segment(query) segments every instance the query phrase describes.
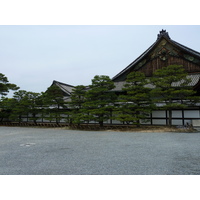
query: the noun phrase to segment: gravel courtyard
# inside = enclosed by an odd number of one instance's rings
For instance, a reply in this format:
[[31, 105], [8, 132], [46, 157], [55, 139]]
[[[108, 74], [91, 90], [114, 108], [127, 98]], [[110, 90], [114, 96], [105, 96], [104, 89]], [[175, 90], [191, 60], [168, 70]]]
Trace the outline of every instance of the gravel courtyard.
[[0, 174], [3, 175], [200, 175], [200, 133], [155, 133], [135, 132], [89, 131], [81, 131], [58, 129], [34, 128], [6, 127], [0, 127]]

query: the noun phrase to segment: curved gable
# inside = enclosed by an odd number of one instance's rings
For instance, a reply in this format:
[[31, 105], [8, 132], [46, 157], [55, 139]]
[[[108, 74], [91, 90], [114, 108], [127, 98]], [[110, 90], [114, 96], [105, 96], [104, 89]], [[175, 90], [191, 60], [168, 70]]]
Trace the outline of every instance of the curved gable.
[[172, 40], [171, 39], [168, 34], [165, 30], [162, 30], [158, 36], [156, 42], [154, 43], [140, 56], [112, 79], [114, 82], [123, 81], [124, 81], [129, 73], [133, 71], [140, 71], [144, 73], [148, 77], [152, 76], [153, 72], [156, 70], [167, 66], [173, 64], [183, 65], [187, 72], [190, 73], [200, 73], [200, 53], [191, 49]]

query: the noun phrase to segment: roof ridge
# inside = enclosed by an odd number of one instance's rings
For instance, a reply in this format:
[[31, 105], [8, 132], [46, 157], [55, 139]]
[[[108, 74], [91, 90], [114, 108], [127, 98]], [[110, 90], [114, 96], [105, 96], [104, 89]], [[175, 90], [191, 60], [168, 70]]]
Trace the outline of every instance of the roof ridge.
[[171, 39], [169, 36], [168, 32], [165, 31], [167, 30], [162, 29], [157, 36], [157, 40], [163, 37], [168, 38], [166, 39]]
[[67, 84], [54, 80], [52, 84], [53, 85], [54, 84], [58, 86], [62, 91], [69, 95], [71, 95], [71, 91], [73, 87], [74, 89], [74, 86], [72, 86], [68, 84]]
[[181, 48], [182, 50], [188, 52], [186, 53], [193, 54], [195, 56], [200, 58], [200, 52], [196, 51], [173, 40], [169, 37], [168, 32], [165, 31], [167, 30], [164, 30], [160, 31], [160, 34], [158, 34], [157, 40], [145, 51], [138, 57], [125, 68], [112, 78], [113, 82], [114, 81], [119, 77], [125, 73], [128, 73], [128, 70], [130, 70], [132, 66], [136, 65], [137, 63], [145, 57], [145, 55], [147, 55], [163, 38], [173, 45], [177, 47], [177, 48]]
[[152, 50], [155, 45], [160, 42], [160, 41], [164, 36], [165, 39], [172, 40], [170, 38], [166, 38], [166, 37], [167, 36], [163, 35], [157, 39], [150, 47], [146, 50], [138, 57], [125, 68], [111, 79], [113, 80], [119, 76], [121, 75], [119, 74], [121, 74], [129, 69], [132, 65], [136, 63], [140, 60], [141, 60], [143, 56], [147, 54], [150, 50]]
[[57, 83], [71, 87], [76, 87], [65, 83], [54, 80], [53, 79], [53, 83]]

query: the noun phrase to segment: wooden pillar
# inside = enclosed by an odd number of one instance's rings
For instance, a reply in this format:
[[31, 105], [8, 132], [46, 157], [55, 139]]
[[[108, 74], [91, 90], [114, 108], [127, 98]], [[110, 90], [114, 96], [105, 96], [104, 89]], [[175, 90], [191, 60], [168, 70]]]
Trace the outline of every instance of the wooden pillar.
[[182, 108], [182, 124], [184, 127], [185, 123], [184, 110]]
[[166, 115], [166, 125], [168, 125], [168, 114], [167, 110], [165, 111]]

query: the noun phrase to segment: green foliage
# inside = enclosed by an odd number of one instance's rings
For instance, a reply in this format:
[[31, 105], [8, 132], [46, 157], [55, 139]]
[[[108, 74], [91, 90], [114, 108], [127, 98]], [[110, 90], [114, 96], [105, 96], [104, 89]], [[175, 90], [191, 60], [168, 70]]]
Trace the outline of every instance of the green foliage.
[[49, 87], [45, 93], [43, 93], [42, 97], [43, 101], [43, 105], [45, 108], [46, 119], [52, 121], [56, 121], [56, 123], [59, 123], [62, 118], [61, 111], [62, 108], [63, 110], [66, 106], [65, 107], [64, 95], [63, 91], [57, 86], [55, 85], [53, 85]]
[[64, 106], [64, 94], [62, 90], [57, 86], [56, 85], [52, 85], [52, 87], [51, 85], [43, 95], [46, 105], [47, 103], [49, 106], [53, 106], [53, 105], [57, 107], [59, 110], [59, 108]]
[[5, 120], [9, 120], [10, 116], [12, 112], [12, 108], [13, 109], [15, 105], [15, 101], [13, 99], [2, 97], [1, 101], [0, 102], [0, 121], [3, 121], [5, 118]]
[[[144, 74], [139, 72], [133, 72], [128, 75], [123, 90], [123, 95], [118, 96], [118, 100], [114, 91], [112, 91], [115, 87], [113, 82], [109, 77], [104, 75], [100, 76], [95, 76], [92, 80], [92, 84], [87, 87], [80, 85], [74, 88], [71, 94], [71, 102], [66, 102], [64, 99], [64, 93], [58, 86], [54, 85], [48, 88], [46, 92], [41, 94], [22, 90], [15, 92], [13, 98], [9, 99], [4, 97], [8, 92], [10, 90], [16, 90], [19, 88], [14, 84], [10, 84], [4, 74], [0, 74], [0, 95], [2, 95], [0, 103], [0, 121], [7, 119], [21, 122], [23, 117], [28, 117], [36, 123], [39, 118], [44, 118], [51, 121], [56, 121], [58, 124], [62, 119], [66, 119], [69, 123], [78, 124], [89, 122], [97, 122], [101, 126], [110, 119], [116, 119], [124, 123], [140, 126], [141, 122], [146, 121], [146, 119], [155, 107], [157, 105], [156, 109], [168, 110], [169, 112], [168, 125], [172, 125], [172, 109], [184, 109], [194, 104], [199, 101], [199, 97], [195, 96], [195, 92], [192, 87], [189, 86], [191, 82], [183, 67], [179, 65], [170, 65], [154, 72], [153, 77], [147, 79]], [[110, 116], [114, 110], [114, 117]]]
[[70, 123], [76, 124], [80, 124], [80, 123], [84, 122], [84, 118], [82, 114], [83, 105], [85, 102], [86, 87], [82, 85], [78, 85], [80, 86], [76, 86], [72, 91], [71, 96], [71, 102], [69, 103], [71, 111], [70, 113], [69, 111], [70, 119]]
[[181, 65], [171, 65], [167, 67], [165, 67], [154, 72], [152, 79], [151, 77], [151, 82], [155, 87], [154, 91], [153, 89], [151, 94], [155, 94], [164, 101], [168, 101], [170, 99], [182, 99], [195, 93], [188, 85], [191, 81], [192, 80], [187, 77], [187, 73]]
[[25, 115], [27, 116], [28, 114], [28, 107], [27, 107], [28, 105], [26, 101], [26, 91], [24, 90], [20, 90], [16, 92], [15, 92], [13, 96], [13, 104], [12, 111], [10, 117], [12, 120], [20, 122], [22, 121], [22, 116]]
[[5, 96], [8, 94], [9, 90], [17, 90], [20, 88], [15, 85], [16, 84], [9, 83], [8, 79], [4, 74], [0, 73], [0, 95]]
[[40, 93], [31, 92], [27, 92], [25, 96], [24, 103], [25, 101], [25, 105], [27, 105], [27, 111], [30, 116], [31, 114], [31, 117], [29, 119], [34, 121], [35, 125], [37, 123], [36, 121], [42, 117], [38, 114], [41, 114], [40, 103]]
[[108, 120], [110, 117], [110, 113], [113, 108], [114, 103], [116, 99], [116, 97], [115, 93], [111, 91], [111, 90], [115, 88], [114, 84], [111, 79], [107, 76], [103, 75], [99, 76], [97, 75], [92, 79], [92, 83], [89, 87], [89, 90], [86, 92], [85, 97], [85, 101], [83, 105], [83, 109], [81, 109], [82, 113], [82, 118], [85, 120], [90, 121], [94, 121], [98, 122], [100, 126], [103, 126], [104, 121]]
[[5, 98], [4, 96], [6, 96], [8, 94], [9, 90], [17, 90], [20, 88], [15, 85], [16, 84], [9, 83], [8, 79], [4, 74], [0, 73], [0, 93], [1, 97], [0, 104], [0, 118], [2, 122], [4, 120], [2, 119], [7, 119], [7, 121], [10, 116], [12, 109], [14, 105], [14, 103], [12, 99]]
[[15, 92], [13, 96], [13, 99], [10, 100], [10, 104], [12, 105], [10, 116], [10, 119], [15, 120], [21, 122], [23, 118], [21, 117], [30, 115], [30, 117], [29, 119], [34, 121], [35, 124], [38, 119], [39, 119], [38, 114], [41, 112], [39, 106], [39, 99], [40, 95], [39, 93], [29, 92], [28, 92], [24, 90], [20, 90], [16, 92]]
[[150, 93], [150, 89], [146, 86], [148, 83], [146, 79], [144, 74], [140, 72], [131, 72], [127, 77], [126, 83], [124, 86], [123, 90], [127, 94], [119, 96], [120, 105], [117, 112], [116, 113], [116, 119], [120, 121], [124, 122], [128, 124], [130, 123], [135, 124], [140, 127], [141, 120], [145, 120], [145, 119], [149, 114], [152, 110], [153, 106], [151, 99]]
[[195, 95], [195, 92], [192, 87], [189, 86], [189, 83], [191, 83], [191, 79], [186, 76], [188, 75], [186, 72], [183, 67], [184, 66], [178, 65], [170, 65], [167, 67], [165, 67], [154, 72], [152, 79], [151, 77], [151, 82], [154, 86], [155, 87], [152, 91], [152, 96], [154, 96], [154, 102], [157, 103], [162, 103], [159, 108], [161, 109], [168, 110], [169, 114], [168, 125], [172, 126], [172, 109], [180, 108], [181, 109], [186, 108], [186, 107], [197, 99], [194, 95]]

